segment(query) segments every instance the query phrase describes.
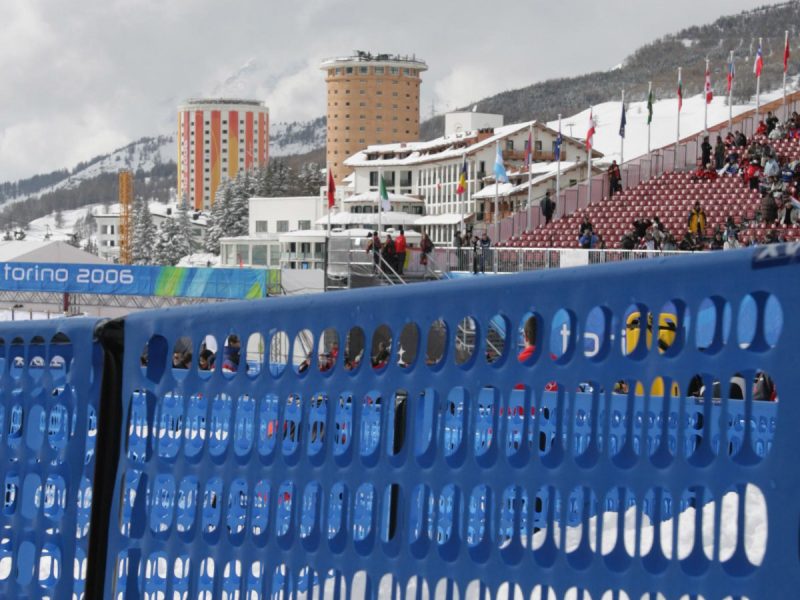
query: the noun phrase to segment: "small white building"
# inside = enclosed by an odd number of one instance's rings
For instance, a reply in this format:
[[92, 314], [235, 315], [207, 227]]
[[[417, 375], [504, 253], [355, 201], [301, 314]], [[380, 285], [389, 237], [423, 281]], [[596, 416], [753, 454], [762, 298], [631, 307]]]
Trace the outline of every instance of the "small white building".
[[[323, 199], [318, 196], [298, 196], [296, 197], [254, 197], [249, 199], [249, 216], [248, 235], [234, 238], [221, 238], [220, 243], [220, 258], [222, 266], [236, 266], [279, 267], [281, 263], [280, 235], [292, 232], [311, 230], [317, 228], [317, 221], [324, 214]], [[300, 266], [290, 268], [309, 268]]]
[[[96, 231], [98, 254], [103, 259], [115, 262], [119, 260], [120, 246], [120, 204], [113, 204], [107, 213], [95, 213]], [[194, 248], [199, 249], [203, 245], [207, 223], [207, 215], [200, 211], [190, 211], [189, 216], [191, 223], [191, 232]], [[154, 228], [158, 229], [166, 219], [176, 217], [177, 203], [165, 203], [152, 202], [148, 205], [151, 215]]]

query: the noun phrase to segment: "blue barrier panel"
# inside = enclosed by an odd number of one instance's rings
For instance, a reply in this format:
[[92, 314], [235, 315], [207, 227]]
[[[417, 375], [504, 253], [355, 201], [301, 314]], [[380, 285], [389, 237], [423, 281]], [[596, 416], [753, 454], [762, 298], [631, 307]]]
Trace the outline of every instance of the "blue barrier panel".
[[[571, 589], [592, 598], [679, 598], [684, 594], [715, 598], [793, 598], [799, 588], [797, 498], [800, 474], [794, 466], [800, 449], [797, 369], [792, 365], [799, 324], [782, 316], [800, 303], [794, 245], [769, 248], [393, 288], [140, 313], [127, 318], [120, 455], [108, 542], [106, 598], [261, 598], [315, 591], [327, 596], [477, 597], [476, 593], [566, 596]], [[219, 357], [211, 371], [171, 368], [172, 349], [188, 336], [195, 356], [214, 347]], [[765, 396], [763, 372], [775, 384]]]
[[0, 323], [0, 478], [3, 488], [2, 510], [0, 514], [0, 595], [4, 598], [82, 598], [86, 581], [100, 388], [103, 368], [103, 355], [94, 337], [95, 319], [75, 319]]

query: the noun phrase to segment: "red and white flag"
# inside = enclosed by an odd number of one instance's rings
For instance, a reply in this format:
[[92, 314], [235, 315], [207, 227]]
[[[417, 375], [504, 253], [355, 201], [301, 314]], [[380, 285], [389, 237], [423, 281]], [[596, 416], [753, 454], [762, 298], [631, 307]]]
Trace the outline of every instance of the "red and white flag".
[[595, 121], [593, 117], [593, 112], [590, 108], [589, 125], [586, 137], [586, 142], [585, 144], [587, 152], [591, 150], [593, 146], [593, 137], [595, 133], [596, 127]]
[[788, 32], [787, 32], [785, 44], [784, 55], [784, 73], [788, 73], [788, 64], [790, 56], [790, 48], [789, 43]]
[[335, 205], [335, 185], [332, 171], [328, 168], [328, 182], [327, 191], [328, 207], [331, 208]]
[[706, 103], [710, 104], [713, 98], [713, 93], [711, 83], [710, 75], [710, 71], [707, 66], [705, 73], [705, 93]]
[[757, 53], [754, 64], [754, 72], [757, 78], [761, 77], [761, 73], [763, 68], [763, 56], [761, 44], [759, 45]]

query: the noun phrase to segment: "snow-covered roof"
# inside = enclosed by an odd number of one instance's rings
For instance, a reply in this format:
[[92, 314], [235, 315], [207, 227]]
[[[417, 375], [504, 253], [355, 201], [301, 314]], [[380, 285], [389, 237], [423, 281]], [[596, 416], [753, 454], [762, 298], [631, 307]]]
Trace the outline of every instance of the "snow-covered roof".
[[[433, 215], [429, 215], [417, 218], [415, 222], [416, 225], [451, 225], [460, 223], [462, 219], [462, 215], [459, 213], [443, 213], [445, 214]], [[463, 215], [463, 220], [465, 221], [472, 217], [474, 213], [467, 213]]]
[[[148, 207], [152, 216], [164, 218], [174, 216], [177, 210], [177, 203], [148, 202]], [[207, 224], [208, 214], [202, 211], [195, 211], [190, 209], [188, 212], [190, 221], [195, 224], [205, 227]], [[100, 213], [94, 214], [95, 218], [103, 219], [104, 218], [119, 219], [120, 215], [120, 207], [119, 202], [111, 205], [106, 213]]]
[[[443, 136], [429, 141], [419, 142], [411, 142], [371, 145], [344, 160], [345, 165], [351, 167], [376, 166], [407, 166], [460, 158], [465, 155], [471, 155], [508, 137], [532, 127], [549, 131], [553, 136], [557, 135], [557, 131], [536, 120], [506, 125], [494, 129], [492, 134], [479, 140], [479, 131], [470, 131]], [[562, 134], [564, 143], [583, 148], [583, 142]], [[378, 158], [370, 159], [369, 156], [378, 154]], [[393, 155], [388, 158], [381, 158], [386, 155]], [[599, 152], [593, 153], [600, 156]]]
[[[375, 191], [370, 192], [365, 192], [342, 199], [344, 203], [362, 202], [369, 202], [376, 203], [379, 199], [379, 192]], [[419, 203], [424, 203], [424, 200], [416, 197], [388, 192], [388, 198], [390, 202]]]
[[[530, 186], [534, 186], [551, 179], [557, 175], [558, 163], [553, 162], [549, 163], [535, 163]], [[497, 192], [498, 196], [504, 197], [517, 194], [527, 190], [528, 186], [528, 181], [526, 177], [519, 184], [505, 183], [501, 183]], [[480, 199], [493, 198], [495, 195], [495, 184], [490, 184], [472, 195], [472, 199]], [[576, 167], [577, 163], [564, 161], [561, 164], [561, 171], [562, 175], [572, 170]]]
[[95, 255], [84, 251], [62, 241], [54, 241], [16, 240], [14, 241], [0, 241], [0, 262], [44, 262], [70, 264], [108, 264], [106, 261]]
[[[355, 224], [359, 225], [372, 224], [378, 225], [379, 219], [379, 213], [362, 213], [340, 212], [335, 214], [331, 215], [331, 225], [344, 225]], [[380, 216], [380, 221], [386, 225], [413, 225], [420, 215], [415, 215], [403, 212], [393, 211], [384, 211]], [[326, 225], [329, 217], [325, 216], [315, 222], [319, 225]]]

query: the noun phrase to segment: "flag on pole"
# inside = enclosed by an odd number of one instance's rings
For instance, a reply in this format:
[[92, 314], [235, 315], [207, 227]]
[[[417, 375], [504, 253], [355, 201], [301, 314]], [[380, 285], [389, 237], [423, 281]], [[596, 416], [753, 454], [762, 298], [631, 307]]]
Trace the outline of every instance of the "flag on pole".
[[784, 73], [788, 73], [788, 64], [790, 56], [790, 49], [788, 35], [787, 35], [785, 44], [784, 53]]
[[732, 89], [733, 82], [735, 78], [735, 66], [733, 60], [731, 60], [728, 65], [727, 80], [727, 87], [726, 92], [730, 93]]
[[559, 132], [556, 138], [554, 146], [554, 161], [560, 161], [561, 151], [561, 147], [563, 140], [561, 133]]
[[328, 207], [331, 208], [335, 205], [335, 185], [332, 171], [328, 170], [328, 182], [327, 191]]
[[379, 188], [380, 204], [380, 211], [390, 211], [391, 207], [387, 190], [385, 180], [382, 173], [380, 176]]
[[711, 84], [710, 74], [710, 70], [706, 67], [705, 76], [705, 94], [706, 104], [710, 104], [713, 98], [713, 92]]
[[626, 112], [625, 105], [626, 104], [622, 103], [622, 111], [620, 124], [619, 133], [620, 137], [624, 139], [625, 138], [626, 118]]
[[648, 116], [647, 123], [649, 126], [652, 122], [653, 115], [654, 95], [651, 89], [648, 96], [647, 104]]
[[677, 91], [678, 103], [678, 111], [680, 112], [682, 108], [683, 95], [682, 90], [682, 80], [680, 75], [679, 75]]
[[762, 48], [760, 43], [758, 49], [756, 56], [754, 66], [754, 72], [757, 78], [760, 78], [763, 67], [763, 59]]
[[525, 170], [529, 170], [531, 163], [532, 147], [532, 143], [531, 132], [529, 131], [528, 138], [525, 143]]
[[494, 172], [497, 184], [498, 183], [502, 182], [507, 184], [509, 180], [504, 166], [502, 152], [500, 148], [500, 143], [497, 144], [496, 159], [494, 165]]
[[461, 195], [465, 193], [467, 188], [466, 177], [467, 179], [467, 165], [466, 156], [465, 156], [460, 174], [456, 191], [456, 195]]
[[591, 150], [593, 146], [593, 138], [595, 131], [595, 121], [593, 117], [593, 112], [590, 108], [589, 123], [585, 145], [587, 152]]

